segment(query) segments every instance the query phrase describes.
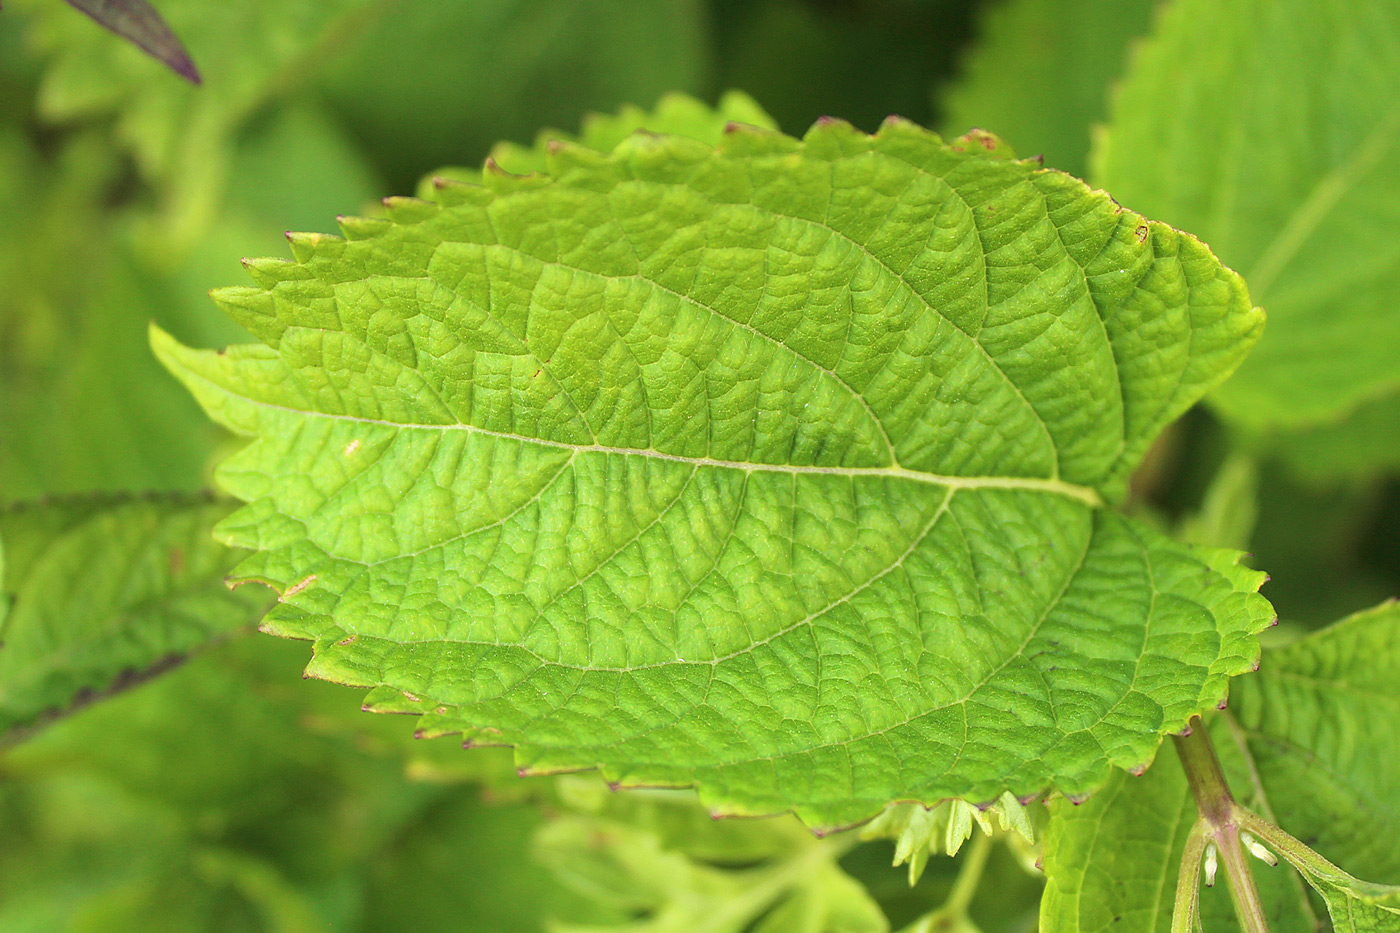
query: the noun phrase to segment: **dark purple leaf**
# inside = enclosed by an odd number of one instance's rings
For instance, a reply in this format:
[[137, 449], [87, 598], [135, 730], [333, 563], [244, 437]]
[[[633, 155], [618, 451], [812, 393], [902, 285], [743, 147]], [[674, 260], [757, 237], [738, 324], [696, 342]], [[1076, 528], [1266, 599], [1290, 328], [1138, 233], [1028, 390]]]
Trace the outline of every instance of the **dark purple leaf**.
[[143, 0], [66, 0], [69, 4], [110, 30], [127, 39], [195, 84], [201, 84], [201, 77], [195, 65], [181, 42], [155, 9]]

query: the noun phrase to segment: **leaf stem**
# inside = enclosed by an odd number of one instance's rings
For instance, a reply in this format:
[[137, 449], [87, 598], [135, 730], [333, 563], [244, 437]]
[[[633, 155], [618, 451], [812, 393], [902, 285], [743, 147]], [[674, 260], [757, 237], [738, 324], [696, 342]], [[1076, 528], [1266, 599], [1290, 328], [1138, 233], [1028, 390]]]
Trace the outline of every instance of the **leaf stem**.
[[1171, 933], [1195, 933], [1198, 920], [1200, 893], [1199, 889], [1202, 860], [1208, 843], [1203, 822], [1198, 820], [1189, 833], [1181, 861], [1171, 925]]
[[[1187, 735], [1172, 737], [1196, 802], [1204, 835], [1218, 850], [1238, 919], [1245, 933], [1268, 933], [1267, 920], [1240, 837], [1240, 809], [1234, 800], [1209, 735], [1199, 716], [1191, 718]], [[1177, 905], [1184, 903], [1178, 891]], [[1188, 846], [1187, 857], [1192, 854]]]
[[974, 832], [958, 874], [942, 909], [965, 917], [980, 884], [993, 843], [992, 836], [982, 832]]
[[975, 933], [976, 929], [968, 917], [968, 910], [980, 884], [993, 844], [992, 835], [974, 831], [973, 836], [960, 860], [959, 870], [952, 887], [943, 904], [919, 918], [903, 929], [900, 933], [930, 933], [935, 930], [959, 933]]

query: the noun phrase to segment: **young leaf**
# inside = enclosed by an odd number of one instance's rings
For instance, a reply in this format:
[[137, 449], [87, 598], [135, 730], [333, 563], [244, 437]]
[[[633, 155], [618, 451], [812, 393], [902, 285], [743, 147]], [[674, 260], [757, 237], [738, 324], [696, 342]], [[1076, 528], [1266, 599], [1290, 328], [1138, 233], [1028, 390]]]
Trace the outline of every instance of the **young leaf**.
[[1191, 551], [1107, 510], [1153, 436], [1238, 364], [1262, 326], [1239, 280], [1193, 238], [1124, 210], [1070, 177], [1013, 159], [985, 133], [952, 144], [895, 119], [871, 138], [838, 121], [822, 121], [801, 141], [752, 127], [734, 129], [717, 149], [681, 137], [631, 136], [610, 155], [567, 144], [550, 153], [549, 177], [486, 172], [482, 186], [445, 183], [432, 201], [390, 198], [386, 220], [344, 220], [345, 236], [298, 239], [298, 263], [250, 262], [258, 287], [222, 290], [220, 303], [263, 342], [218, 353], [188, 350], [156, 331], [156, 351], [220, 423], [257, 439], [221, 467], [221, 483], [250, 504], [222, 525], [225, 538], [260, 549], [238, 572], [283, 594], [265, 629], [317, 641], [310, 675], [373, 688], [367, 707], [424, 713], [423, 733], [465, 732], [470, 743], [515, 743], [519, 765], [534, 772], [598, 766], [617, 784], [697, 785], [708, 806], [728, 814], [795, 810], [812, 825], [833, 828], [869, 817], [891, 800], [1091, 792], [1111, 769], [1148, 761], [1161, 737], [1222, 697], [1228, 676], [1249, 669], [1272, 611], [1232, 552]]
[[1356, 3], [1349, 0], [1184, 0], [1163, 6], [1153, 37], [1141, 46], [1112, 106], [1113, 117], [1093, 156], [1093, 177], [1124, 203], [1202, 235], [1228, 264], [1243, 271], [1256, 300], [1270, 313], [1268, 335], [1235, 377], [1212, 396], [1227, 418], [1252, 428], [1296, 428], [1333, 420], [1368, 400], [1400, 389], [1394, 362], [1400, 352], [1400, 306], [1392, 299], [1400, 285], [1400, 250], [1378, 220], [1400, 207], [1400, 174], [1394, 168], [1400, 125], [1395, 89], [1400, 83], [1400, 6], [1390, 3]]
[[909, 863], [909, 881], [911, 888], [919, 881], [930, 855], [943, 853], [954, 857], [976, 829], [989, 837], [995, 832], [994, 823], [1004, 832], [1015, 832], [1028, 847], [1035, 843], [1035, 833], [1031, 811], [1008, 792], [984, 811], [959, 799], [946, 800], [931, 809], [913, 803], [893, 803], [860, 830], [861, 838], [866, 840], [886, 838], [895, 841], [894, 866]]
[[6, 562], [3, 595], [10, 609], [0, 620], [0, 737], [13, 737], [17, 728], [60, 714], [98, 694], [116, 690], [156, 673], [212, 640], [251, 624], [268, 604], [262, 593], [228, 590], [222, 580], [239, 556], [210, 539], [214, 524], [229, 513], [228, 504], [203, 497], [174, 497], [143, 499], [110, 497], [60, 500], [11, 507], [0, 512], [0, 536], [5, 540]]
[[963, 64], [963, 74], [944, 95], [942, 125], [958, 134], [973, 126], [992, 127], [1021, 153], [1041, 153], [1049, 165], [1083, 175], [1090, 145], [1090, 130], [1105, 114], [1108, 89], [1124, 69], [1129, 41], [1147, 31], [1154, 3], [1150, 0], [1012, 0], [979, 6], [984, 13], [980, 38]]

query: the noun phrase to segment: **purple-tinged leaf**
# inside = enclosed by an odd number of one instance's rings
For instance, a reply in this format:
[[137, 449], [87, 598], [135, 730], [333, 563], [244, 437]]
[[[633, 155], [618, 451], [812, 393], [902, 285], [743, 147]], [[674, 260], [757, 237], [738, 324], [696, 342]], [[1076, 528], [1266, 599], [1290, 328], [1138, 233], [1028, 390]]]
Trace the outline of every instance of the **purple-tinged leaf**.
[[144, 0], [66, 0], [69, 4], [105, 27], [130, 41], [196, 85], [200, 84], [202, 79], [193, 61], [179, 39], [154, 8]]

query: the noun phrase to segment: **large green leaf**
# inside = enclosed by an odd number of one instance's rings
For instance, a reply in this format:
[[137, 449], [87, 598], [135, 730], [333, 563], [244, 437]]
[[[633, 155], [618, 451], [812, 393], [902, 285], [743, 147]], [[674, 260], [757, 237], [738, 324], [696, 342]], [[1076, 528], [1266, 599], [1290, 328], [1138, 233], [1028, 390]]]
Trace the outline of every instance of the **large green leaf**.
[[1400, 388], [1395, 360], [1400, 353], [1400, 310], [1393, 298], [1400, 285], [1400, 242], [1383, 232], [1400, 203], [1400, 180], [1395, 150], [1400, 140], [1400, 5], [1356, 0], [1182, 0], [1165, 6], [1152, 39], [1142, 45], [1115, 99], [1111, 124], [1094, 156], [1094, 179], [1126, 204], [1198, 233], [1251, 283], [1252, 297], [1270, 313], [1268, 335], [1236, 376], [1212, 398], [1229, 419], [1254, 428], [1307, 426], [1335, 419], [1368, 400]]
[[[1210, 729], [1232, 787], [1241, 803], [1279, 824], [1343, 868], [1377, 881], [1400, 881], [1400, 852], [1394, 844], [1400, 825], [1400, 610], [1392, 603], [1353, 616], [1296, 643], [1266, 652], [1259, 674], [1233, 682], [1230, 710], [1214, 718]], [[1178, 867], [1196, 808], [1179, 765], [1166, 759], [1141, 778], [1118, 775], [1105, 790], [1079, 809], [1057, 802], [1046, 847], [1047, 895], [1041, 905], [1044, 930], [1168, 931]], [[1354, 911], [1358, 930], [1387, 929], [1363, 918], [1395, 922], [1383, 905], [1395, 894], [1328, 869], [1304, 873], [1327, 900], [1338, 930]], [[1272, 930], [1313, 930], [1316, 922], [1298, 877], [1286, 868], [1254, 864]], [[1203, 900], [1207, 930], [1233, 920], [1228, 898], [1217, 896]], [[1148, 883], [1122, 884], [1125, 877]]]
[[963, 65], [963, 76], [944, 94], [942, 126], [958, 134], [973, 126], [992, 128], [1021, 152], [1040, 152], [1048, 164], [1081, 176], [1085, 171], [1092, 127], [1105, 116], [1109, 86], [1124, 68], [1129, 41], [1147, 31], [1153, 0], [1007, 0], [979, 5], [984, 14], [980, 37]]
[[0, 739], [16, 728], [62, 712], [97, 693], [118, 689], [164, 668], [212, 640], [251, 625], [268, 603], [264, 593], [229, 591], [222, 579], [240, 556], [210, 539], [214, 523], [229, 513], [229, 505], [200, 496], [142, 499], [92, 497], [13, 506], [0, 512], [0, 536], [5, 540], [5, 578], [1, 581], [8, 610], [0, 618]]
[[618, 784], [698, 784], [706, 804], [725, 813], [794, 810], [813, 825], [837, 826], [870, 816], [890, 800], [1090, 792], [1110, 771], [1150, 760], [1161, 735], [1222, 698], [1228, 676], [1250, 668], [1271, 611], [1232, 552], [1187, 549], [1107, 510], [1152, 437], [1240, 361], [1262, 325], [1240, 282], [1195, 239], [1126, 211], [1068, 176], [1014, 160], [986, 134], [948, 146], [918, 127], [893, 119], [874, 138], [825, 120], [800, 141], [749, 126], [727, 134], [719, 149], [679, 137], [631, 136], [610, 155], [563, 144], [550, 153], [549, 177], [486, 172], [482, 187], [445, 182], [432, 201], [390, 199], [386, 220], [345, 220], [347, 238], [293, 237], [298, 262], [250, 262], [258, 287], [223, 290], [219, 301], [264, 343], [202, 353], [155, 333], [156, 350], [219, 422], [258, 439], [221, 467], [221, 482], [250, 505], [223, 524], [225, 538], [261, 550], [238, 572], [283, 594], [265, 629], [317, 641], [311, 675], [373, 687], [369, 707], [426, 713], [423, 732], [463, 731], [472, 743], [516, 743], [520, 766], [536, 771], [598, 766]]

